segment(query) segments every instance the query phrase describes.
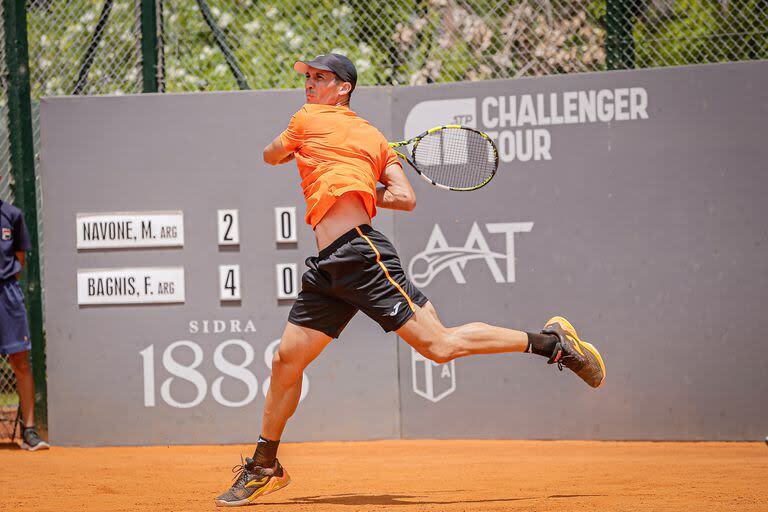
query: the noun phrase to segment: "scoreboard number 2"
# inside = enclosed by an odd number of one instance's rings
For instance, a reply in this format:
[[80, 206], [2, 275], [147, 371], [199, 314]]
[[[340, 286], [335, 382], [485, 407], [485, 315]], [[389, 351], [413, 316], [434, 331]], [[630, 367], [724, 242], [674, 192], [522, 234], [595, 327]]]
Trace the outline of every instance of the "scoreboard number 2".
[[229, 209], [227, 210], [218, 210], [218, 245], [239, 245], [239, 232], [238, 209]]
[[236, 301], [241, 300], [240, 273], [240, 265], [219, 265], [219, 281], [220, 285], [219, 292], [221, 301]]

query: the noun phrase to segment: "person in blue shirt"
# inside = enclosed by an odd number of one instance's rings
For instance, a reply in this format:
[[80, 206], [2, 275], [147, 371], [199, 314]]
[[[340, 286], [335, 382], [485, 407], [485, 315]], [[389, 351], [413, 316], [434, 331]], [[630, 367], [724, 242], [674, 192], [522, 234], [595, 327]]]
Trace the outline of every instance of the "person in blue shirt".
[[27, 229], [21, 210], [10, 204], [0, 200], [0, 355], [7, 355], [11, 367], [15, 374], [21, 409], [22, 433], [22, 449], [33, 451], [49, 448], [48, 444], [40, 438], [34, 427], [34, 382], [29, 359], [29, 353], [31, 346], [23, 294], [18, 281], [27, 251], [32, 250]]

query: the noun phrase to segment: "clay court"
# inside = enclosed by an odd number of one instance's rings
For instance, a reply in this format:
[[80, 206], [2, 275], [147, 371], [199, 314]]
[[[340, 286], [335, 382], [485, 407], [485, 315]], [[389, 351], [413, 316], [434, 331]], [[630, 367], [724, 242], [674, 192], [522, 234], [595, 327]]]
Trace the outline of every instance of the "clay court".
[[[680, 443], [548, 441], [382, 441], [345, 443], [290, 443], [281, 448], [281, 458], [293, 479], [291, 485], [257, 503], [256, 507], [284, 512], [381, 510], [414, 511], [495, 511], [499, 510], [554, 511], [596, 510], [613, 511], [765, 511], [768, 507], [768, 447], [763, 443]], [[79, 448], [55, 447], [47, 452], [25, 453], [5, 443], [0, 451], [0, 484], [4, 493], [1, 510], [70, 511], [214, 511], [213, 498], [230, 484], [229, 469], [238, 453], [249, 454], [249, 446], [206, 446]]]

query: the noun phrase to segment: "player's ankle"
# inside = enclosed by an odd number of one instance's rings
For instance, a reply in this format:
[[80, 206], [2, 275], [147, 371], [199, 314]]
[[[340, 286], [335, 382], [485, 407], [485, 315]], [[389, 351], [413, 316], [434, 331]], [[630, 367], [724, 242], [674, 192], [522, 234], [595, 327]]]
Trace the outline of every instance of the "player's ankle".
[[266, 439], [259, 435], [259, 438], [253, 459], [256, 465], [262, 467], [268, 468], [273, 466], [275, 462], [278, 448], [280, 441], [274, 441]]
[[551, 357], [556, 345], [559, 340], [558, 337], [552, 334], [526, 333], [528, 337], [528, 345], [525, 352], [536, 354], [547, 358]]

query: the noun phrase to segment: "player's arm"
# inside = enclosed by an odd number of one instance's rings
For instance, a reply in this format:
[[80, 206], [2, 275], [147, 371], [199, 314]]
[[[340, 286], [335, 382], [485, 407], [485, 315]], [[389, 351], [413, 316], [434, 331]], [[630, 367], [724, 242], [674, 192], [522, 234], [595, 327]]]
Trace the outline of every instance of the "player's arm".
[[286, 130], [276, 137], [263, 151], [263, 158], [265, 162], [271, 165], [278, 165], [289, 162], [294, 159], [295, 152], [300, 150], [304, 141], [304, 127], [306, 116], [304, 109], [300, 109], [297, 113], [293, 115]]
[[289, 162], [294, 159], [294, 152], [286, 149], [283, 144], [281, 136], [277, 136], [268, 146], [266, 146], [263, 152], [263, 158], [266, 163], [272, 165], [278, 165]]
[[[28, 231], [22, 215], [17, 217], [13, 227], [14, 234], [13, 239], [13, 247], [14, 253], [22, 268], [23, 268], [25, 263], [26, 251], [32, 250]], [[19, 272], [16, 276], [17, 280], [21, 278], [21, 273]]]
[[[25, 257], [26, 253], [23, 251], [19, 251], [15, 253], [15, 254], [22, 268], [24, 268], [23, 267], [25, 263]], [[16, 278], [19, 279], [21, 278], [21, 272], [20, 272], [16, 274]]]
[[402, 167], [398, 162], [387, 166], [382, 173], [379, 180], [383, 187], [377, 187], [377, 207], [407, 211], [412, 211], [416, 205], [416, 200], [414, 191]]

